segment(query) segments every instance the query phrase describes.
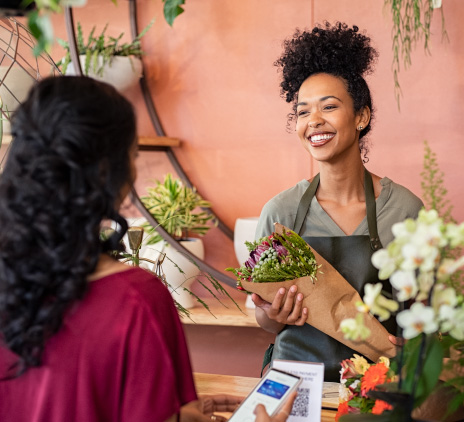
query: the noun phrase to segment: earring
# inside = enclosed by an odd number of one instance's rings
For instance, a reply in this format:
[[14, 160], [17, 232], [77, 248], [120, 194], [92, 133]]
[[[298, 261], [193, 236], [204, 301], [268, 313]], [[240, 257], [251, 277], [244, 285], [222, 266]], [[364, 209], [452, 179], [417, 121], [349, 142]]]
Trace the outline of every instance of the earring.
[[359, 131], [362, 131], [363, 130], [363, 126], [361, 124], [358, 128]]

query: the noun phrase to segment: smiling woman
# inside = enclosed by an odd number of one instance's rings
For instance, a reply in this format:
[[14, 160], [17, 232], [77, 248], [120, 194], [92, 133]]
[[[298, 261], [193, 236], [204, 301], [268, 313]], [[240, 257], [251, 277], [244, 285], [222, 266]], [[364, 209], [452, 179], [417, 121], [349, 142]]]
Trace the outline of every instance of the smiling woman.
[[[296, 231], [361, 294], [366, 283], [378, 281], [377, 273], [371, 262], [371, 253], [392, 241], [391, 226], [408, 217], [416, 217], [423, 203], [408, 190], [387, 178], [372, 174], [364, 168], [368, 150], [365, 136], [370, 132], [373, 112], [371, 94], [363, 75], [370, 72], [378, 53], [370, 46], [370, 38], [354, 27], [339, 23], [332, 25], [325, 23], [308, 32], [296, 31], [293, 37], [284, 43], [284, 53], [275, 63], [282, 71], [281, 94], [294, 105], [291, 119], [296, 119], [296, 132], [304, 147], [319, 164], [320, 173], [311, 180], [302, 180], [295, 186], [277, 195], [263, 207], [255, 237], [263, 237], [273, 232], [273, 223], [278, 222]], [[293, 285], [284, 301], [285, 292], [280, 289], [271, 304], [254, 294], [257, 322], [265, 329], [277, 334], [276, 342], [271, 359], [299, 360], [325, 363], [325, 381], [339, 381], [339, 363], [356, 352], [304, 322], [311, 310], [303, 307], [302, 295]], [[384, 325], [391, 334], [396, 332], [395, 325]], [[383, 287], [388, 290], [388, 283], [384, 282]]]

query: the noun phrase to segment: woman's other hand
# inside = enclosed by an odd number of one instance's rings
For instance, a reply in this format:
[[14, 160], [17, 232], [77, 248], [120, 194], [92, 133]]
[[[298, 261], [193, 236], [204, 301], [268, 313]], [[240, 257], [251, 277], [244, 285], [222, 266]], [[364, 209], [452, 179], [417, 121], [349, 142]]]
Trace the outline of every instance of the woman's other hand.
[[397, 346], [404, 346], [406, 342], [404, 338], [398, 337], [393, 336], [395, 335], [389, 335], [389, 341], [393, 344]]
[[286, 288], [280, 288], [277, 292], [272, 303], [265, 301], [257, 294], [252, 294], [252, 299], [256, 306], [255, 314], [258, 323], [263, 329], [275, 333], [281, 332], [285, 325], [295, 325], [302, 326], [306, 321], [308, 314], [308, 309], [303, 306], [303, 294], [298, 292], [297, 286], [290, 286], [287, 296], [285, 298]]
[[289, 416], [293, 406], [294, 401], [297, 396], [297, 392], [295, 392], [290, 395], [285, 404], [282, 408], [275, 416], [271, 417], [267, 414], [264, 405], [260, 404], [256, 407], [254, 412], [256, 416], [255, 422], [285, 422]]
[[194, 401], [182, 406], [180, 414], [180, 422], [210, 422], [213, 420], [217, 422], [223, 422], [227, 420], [227, 418], [217, 415], [212, 416], [216, 412], [233, 412], [238, 406], [244, 398], [223, 394], [221, 395], [203, 396], [198, 400]]

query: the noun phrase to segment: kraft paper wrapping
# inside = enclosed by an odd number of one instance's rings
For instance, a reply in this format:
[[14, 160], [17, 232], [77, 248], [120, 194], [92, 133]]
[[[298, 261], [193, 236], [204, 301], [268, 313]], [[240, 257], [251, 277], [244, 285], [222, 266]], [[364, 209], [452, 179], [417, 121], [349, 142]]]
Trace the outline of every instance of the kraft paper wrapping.
[[[281, 282], [257, 283], [244, 281], [240, 282], [245, 290], [257, 294], [268, 302], [272, 302], [279, 288], [283, 287], [287, 290], [295, 284], [304, 297], [302, 305], [308, 309], [308, 317], [306, 322], [321, 331], [376, 362], [380, 356], [392, 357], [396, 355], [396, 348], [388, 339], [389, 333], [372, 314], [364, 314], [365, 324], [371, 331], [371, 335], [364, 341], [355, 342], [350, 340], [345, 340], [344, 335], [340, 329], [340, 324], [343, 319], [353, 318], [357, 315], [356, 302], [363, 300], [358, 293], [335, 268], [312, 248], [316, 261], [320, 266], [314, 285], [310, 277], [304, 277]], [[287, 228], [276, 222], [275, 231], [280, 234]]]

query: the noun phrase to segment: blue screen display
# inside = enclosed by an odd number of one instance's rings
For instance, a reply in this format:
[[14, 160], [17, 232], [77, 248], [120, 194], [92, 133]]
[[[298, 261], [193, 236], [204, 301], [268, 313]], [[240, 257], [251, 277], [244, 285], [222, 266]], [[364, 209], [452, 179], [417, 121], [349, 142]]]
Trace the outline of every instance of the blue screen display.
[[284, 395], [289, 388], [289, 386], [270, 380], [265, 380], [265, 382], [261, 385], [257, 391], [257, 392], [274, 398], [279, 399]]

